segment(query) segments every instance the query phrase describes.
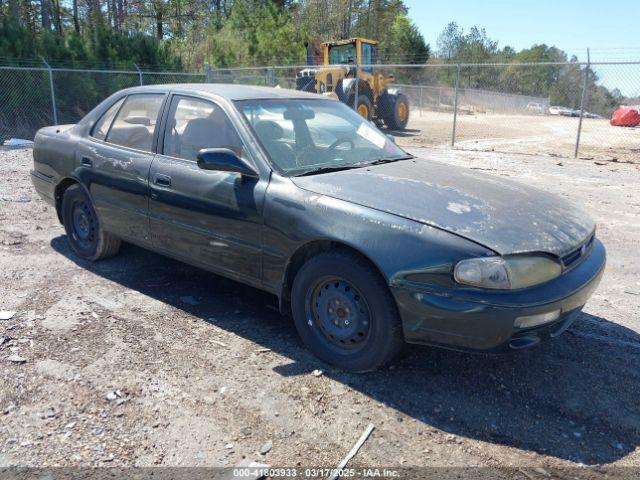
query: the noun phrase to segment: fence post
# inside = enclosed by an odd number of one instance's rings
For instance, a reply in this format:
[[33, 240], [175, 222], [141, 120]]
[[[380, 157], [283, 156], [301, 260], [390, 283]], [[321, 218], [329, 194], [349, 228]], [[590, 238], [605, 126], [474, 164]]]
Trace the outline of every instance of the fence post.
[[356, 112], [358, 112], [358, 94], [359, 96], [358, 87], [359, 80], [358, 71], [359, 67], [356, 61], [355, 66], [355, 72], [354, 76], [355, 82], [355, 88], [354, 103], [353, 107]]
[[141, 70], [136, 63], [134, 63], [134, 67], [135, 67], [138, 73], [139, 79], [139, 83], [141, 87], [143, 84], [143, 74]]
[[421, 84], [420, 89], [420, 117], [422, 117], [423, 103], [423, 87]]
[[270, 67], [267, 72], [268, 78], [268, 86], [276, 87], [276, 73], [274, 68]]
[[212, 83], [212, 69], [210, 65], [211, 64], [206, 63], [205, 66], [205, 82], [208, 83]]
[[575, 149], [574, 154], [574, 158], [577, 158], [579, 153], [579, 149], [584, 111], [586, 96], [587, 85], [590, 66], [590, 52], [587, 48], [587, 64], [585, 68], [582, 93], [581, 98], [580, 115], [577, 135]]
[[41, 57], [43, 62], [48, 70], [50, 87], [50, 90], [52, 106], [53, 120], [55, 125], [59, 124], [58, 123], [57, 110], [56, 104], [55, 93], [52, 68], [45, 59], [44, 57]]
[[460, 74], [460, 64], [457, 64], [456, 73], [455, 85], [454, 102], [454, 111], [453, 122], [452, 133], [451, 146], [453, 147], [455, 146], [456, 132], [457, 117], [458, 103], [458, 94]]

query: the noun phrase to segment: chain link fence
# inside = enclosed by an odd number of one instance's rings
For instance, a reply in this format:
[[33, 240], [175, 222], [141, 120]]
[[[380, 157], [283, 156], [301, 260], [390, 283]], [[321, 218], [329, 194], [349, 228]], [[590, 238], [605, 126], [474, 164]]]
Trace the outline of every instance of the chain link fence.
[[142, 85], [173, 83], [203, 83], [207, 81], [204, 73], [143, 71], [135, 67], [131, 70], [81, 69], [51, 67], [44, 61], [44, 67], [34, 67], [0, 66], [0, 144], [11, 138], [31, 140], [38, 129], [46, 125], [75, 123], [105, 98], [121, 89]]
[[50, 75], [46, 69], [37, 69], [13, 67], [0, 69], [0, 143], [12, 137], [27, 139], [31, 139], [35, 131], [40, 127], [57, 123], [57, 116], [52, 115], [56, 108], [52, 103], [53, 96], [50, 81]]
[[412, 109], [407, 129], [399, 134], [404, 137], [398, 142], [408, 145], [453, 145], [457, 148], [476, 150], [629, 161], [640, 161], [640, 126], [632, 127], [612, 126], [610, 120], [615, 110], [621, 105], [640, 105], [640, 62], [572, 63], [431, 65], [423, 66], [389, 65], [379, 68], [385, 73], [392, 71], [396, 79], [396, 86], [409, 97]]
[[[136, 66], [122, 70], [56, 68], [45, 63], [40, 67], [0, 66], [0, 143], [10, 138], [31, 139], [39, 127], [54, 124], [75, 123], [105, 97], [123, 88], [139, 85], [174, 83], [230, 83], [331, 92], [389, 131], [406, 148], [426, 146], [453, 146], [457, 148], [510, 153], [542, 154], [565, 157], [598, 158], [632, 161], [640, 159], [640, 127], [611, 126], [609, 120], [619, 104], [640, 105], [640, 62], [493, 64], [362, 65], [357, 70], [354, 65], [217, 68], [206, 67], [202, 73], [143, 71]], [[374, 93], [383, 83], [392, 95], [378, 96]], [[406, 112], [400, 112], [398, 98], [405, 98], [408, 108]], [[398, 116], [406, 115], [406, 127], [399, 130]], [[345, 82], [335, 71], [345, 68], [349, 73]]]

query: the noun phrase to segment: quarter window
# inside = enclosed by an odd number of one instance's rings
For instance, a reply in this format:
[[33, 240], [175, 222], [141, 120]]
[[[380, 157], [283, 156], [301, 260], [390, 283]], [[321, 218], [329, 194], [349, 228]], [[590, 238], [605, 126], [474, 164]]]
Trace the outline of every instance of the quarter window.
[[106, 141], [118, 145], [144, 151], [151, 151], [153, 136], [164, 94], [135, 94], [127, 97], [122, 107], [118, 113], [107, 135]]
[[243, 149], [241, 140], [230, 120], [218, 104], [204, 100], [181, 96], [174, 96], [170, 108], [164, 135], [163, 148], [163, 155], [195, 161], [200, 150], [207, 148], [228, 148], [234, 151], [237, 155], [242, 156]]
[[93, 129], [92, 136], [100, 140], [105, 140], [107, 134], [115, 116], [123, 102], [124, 98], [119, 100], [110, 107], [103, 115], [95, 125]]

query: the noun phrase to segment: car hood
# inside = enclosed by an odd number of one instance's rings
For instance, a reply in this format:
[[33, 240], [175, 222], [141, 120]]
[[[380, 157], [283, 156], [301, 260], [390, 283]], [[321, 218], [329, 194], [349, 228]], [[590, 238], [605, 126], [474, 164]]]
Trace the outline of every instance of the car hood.
[[503, 255], [524, 252], [546, 252], [557, 255], [564, 255], [582, 243], [595, 228], [593, 221], [586, 213], [565, 200], [546, 192], [505, 179], [425, 159], [414, 159], [355, 169], [291, 178], [297, 186], [306, 190], [372, 208], [439, 228], [467, 238]]

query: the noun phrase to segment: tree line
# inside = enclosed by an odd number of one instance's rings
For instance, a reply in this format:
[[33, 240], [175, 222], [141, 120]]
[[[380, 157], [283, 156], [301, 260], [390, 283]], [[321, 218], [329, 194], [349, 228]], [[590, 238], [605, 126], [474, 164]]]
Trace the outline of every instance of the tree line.
[[[37, 61], [42, 57], [54, 65], [77, 66], [99, 65], [108, 68], [137, 65], [143, 69], [202, 71], [206, 63], [214, 67], [282, 65], [301, 65], [306, 61], [305, 45], [310, 44], [318, 50], [321, 41], [359, 36], [380, 40], [378, 63], [414, 64], [445, 63], [507, 63], [507, 67], [464, 66], [460, 73], [460, 86], [548, 98], [551, 103], [574, 108], [579, 108], [585, 73], [587, 77], [587, 95], [590, 111], [606, 114], [625, 98], [619, 92], [602, 87], [593, 69], [587, 71], [563, 51], [553, 46], [538, 45], [519, 51], [508, 46], [502, 47], [482, 29], [475, 26], [466, 31], [453, 22], [446, 26], [432, 50], [408, 15], [408, 9], [402, 0], [0, 0], [0, 60], [5, 64]], [[401, 69], [399, 81], [454, 86], [455, 68]], [[81, 84], [75, 86], [95, 92], [91, 97], [100, 95], [101, 90], [119, 86], [103, 79], [101, 89]], [[566, 62], [566, 65], [517, 66], [520, 62]]]
[[[460, 81], [463, 87], [489, 90], [548, 98], [551, 105], [557, 105], [577, 109], [581, 106], [582, 92], [586, 77], [586, 93], [585, 97], [587, 108], [591, 112], [608, 116], [616, 106], [628, 100], [616, 89], [610, 90], [598, 83], [600, 79], [594, 69], [579, 64], [575, 56], [569, 57], [567, 53], [557, 47], [544, 44], [536, 45], [518, 52], [508, 46], [499, 49], [498, 42], [490, 38], [485, 30], [475, 26], [466, 32], [455, 23], [451, 21], [437, 39], [437, 54], [440, 61], [452, 63], [470, 64], [498, 63], [507, 65], [494, 67], [467, 66], [461, 68]], [[451, 82], [452, 71], [440, 76], [439, 81]], [[522, 63], [543, 64], [537, 65], [518, 66]]]
[[49, 60], [68, 64], [97, 63], [110, 64], [135, 63], [143, 67], [202, 69], [205, 63], [218, 67], [276, 64], [302, 64], [306, 59], [305, 43], [317, 44], [321, 41], [361, 36], [381, 40], [379, 62], [423, 63], [429, 59], [429, 46], [407, 15], [407, 9], [402, 0], [89, 0], [0, 0], [0, 50], [5, 57], [16, 59], [45, 57]]
[[[133, 70], [134, 64], [143, 70], [203, 71], [205, 63], [215, 67], [229, 67], [259, 65], [301, 65], [306, 61], [306, 44], [318, 46], [320, 41], [362, 36], [381, 40], [379, 60], [423, 63], [429, 59], [429, 46], [407, 15], [407, 9], [402, 0], [47, 0], [0, 0], [0, 64], [43, 67], [43, 59], [53, 66]], [[47, 71], [3, 70], [0, 81], [3, 100], [0, 104], [0, 140], [14, 136], [30, 138], [39, 127], [53, 123], [50, 85]], [[139, 81], [137, 74], [63, 71], [56, 71], [53, 75], [58, 123], [74, 123], [101, 100], [119, 89], [137, 85]], [[203, 81], [205, 77], [156, 76], [146, 75], [143, 83], [158, 82]]]

